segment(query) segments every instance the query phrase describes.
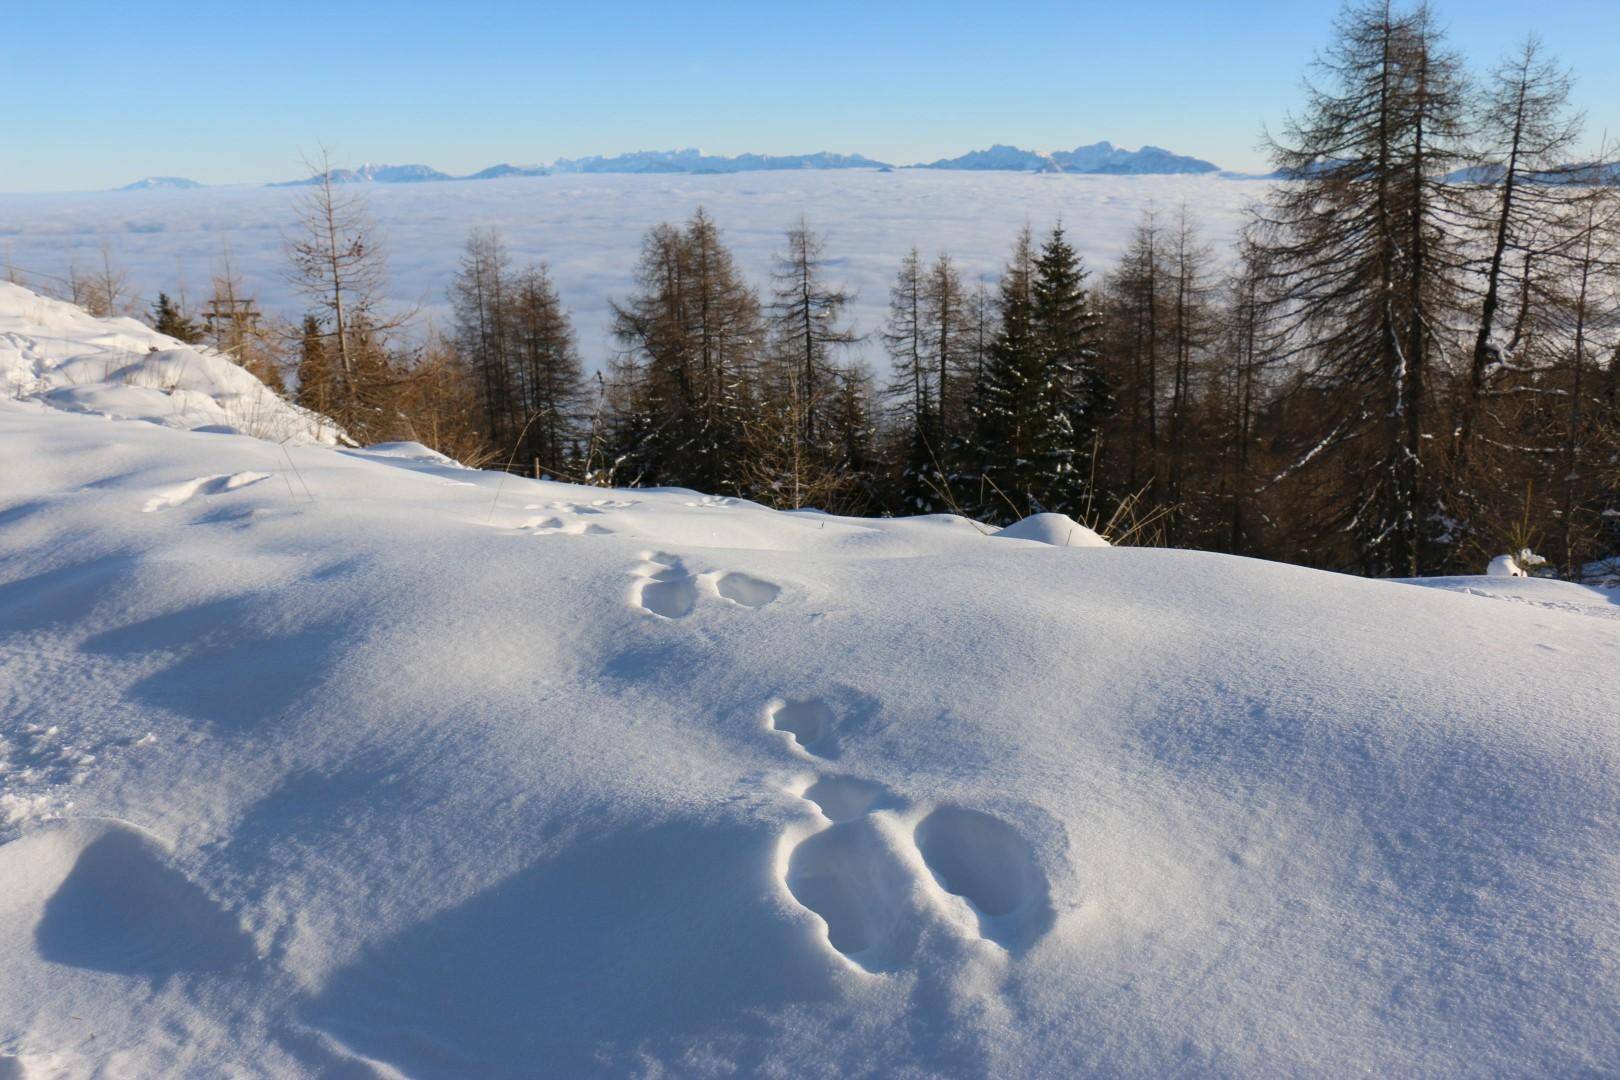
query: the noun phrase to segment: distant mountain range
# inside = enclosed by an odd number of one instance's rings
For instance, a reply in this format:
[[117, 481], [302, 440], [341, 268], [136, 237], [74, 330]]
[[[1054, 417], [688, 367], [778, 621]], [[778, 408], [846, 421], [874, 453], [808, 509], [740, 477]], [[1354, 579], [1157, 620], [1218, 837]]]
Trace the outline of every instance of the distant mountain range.
[[[1044, 153], [1001, 144], [954, 158], [910, 166], [898, 166], [861, 155], [823, 152], [793, 155], [744, 154], [735, 156], [710, 155], [694, 148], [560, 159], [548, 165], [496, 165], [465, 176], [453, 176], [423, 165], [366, 165], [358, 169], [333, 169], [331, 176], [334, 183], [401, 183], [564, 174], [716, 174], [760, 171], [921, 168], [947, 170], [988, 170], [1122, 175], [1218, 173], [1215, 164], [1147, 145], [1133, 152], [1104, 141], [1067, 151]], [[297, 186], [317, 183], [319, 176], [277, 183], [269, 186]]]
[[1103, 141], [1066, 151], [1044, 153], [1001, 144], [953, 158], [943, 159], [917, 167], [930, 169], [1047, 172], [1114, 175], [1202, 174], [1220, 171], [1218, 166], [1204, 160], [1176, 154], [1150, 145], [1133, 152]]
[[[414, 183], [544, 176], [556, 174], [720, 174], [763, 171], [862, 169], [884, 171], [910, 169], [1111, 175], [1196, 175], [1222, 172], [1214, 163], [1148, 145], [1134, 151], [1104, 141], [1071, 149], [1046, 153], [1003, 144], [927, 163], [899, 167], [861, 155], [823, 152], [794, 155], [710, 155], [693, 148], [562, 159], [543, 165], [498, 164], [460, 177], [420, 164], [392, 165], [367, 164], [357, 169], [333, 169], [330, 176], [334, 183]], [[1528, 182], [1553, 184], [1620, 183], [1620, 164], [1605, 167], [1574, 165], [1555, 172], [1527, 175]], [[180, 177], [148, 177], [118, 189], [124, 191], [197, 188], [205, 185]], [[1472, 167], [1449, 174], [1447, 180], [1464, 183], [1495, 183], [1501, 175], [1489, 167]], [[319, 175], [303, 179], [270, 183], [271, 187], [305, 186], [319, 182]], [[1244, 176], [1253, 179], [1280, 179], [1289, 176], [1282, 171]], [[1326, 161], [1301, 171], [1306, 175], [1337, 165]]]
[[192, 189], [204, 186], [198, 182], [187, 178], [162, 176], [164, 177], [147, 177], [126, 185], [119, 189], [123, 191], [155, 190], [162, 189]]
[[[381, 165], [367, 164], [356, 170], [336, 169], [331, 170], [331, 182], [344, 184], [366, 182], [389, 183], [410, 183], [447, 181], [459, 178], [419, 164], [401, 165]], [[275, 187], [311, 185], [319, 182], [321, 175], [317, 174], [305, 179], [277, 182], [265, 185]]]

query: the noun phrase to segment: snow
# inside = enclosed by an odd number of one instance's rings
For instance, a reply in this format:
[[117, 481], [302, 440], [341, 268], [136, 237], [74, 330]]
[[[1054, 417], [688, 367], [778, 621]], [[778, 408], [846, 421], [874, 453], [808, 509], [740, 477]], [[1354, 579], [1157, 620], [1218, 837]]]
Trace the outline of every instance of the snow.
[[1039, 513], [1027, 517], [994, 533], [1001, 538], [1033, 541], [1060, 547], [1110, 547], [1106, 540], [1091, 529], [1076, 522], [1067, 516], [1059, 513]]
[[279, 441], [334, 443], [338, 433], [328, 420], [286, 403], [249, 372], [212, 350], [194, 347], [155, 332], [133, 318], [95, 319], [74, 305], [42, 297], [20, 286], [0, 281], [0, 386], [12, 400], [38, 400], [56, 409], [111, 418], [132, 419], [188, 430], [236, 431]]
[[[881, 371], [886, 365], [878, 332], [887, 314], [888, 294], [900, 261], [913, 244], [928, 258], [948, 249], [967, 279], [998, 276], [1023, 225], [1046, 230], [1060, 218], [1090, 268], [1099, 272], [1115, 264], [1145, 208], [1172, 215], [1184, 200], [1218, 251], [1226, 252], [1241, 225], [1243, 207], [1265, 194], [1266, 183], [1211, 176], [1111, 176], [916, 170], [885, 173], [863, 170], [810, 170], [722, 175], [561, 175], [370, 186], [365, 193], [387, 242], [390, 300], [397, 311], [418, 307], [442, 329], [450, 323], [446, 293], [473, 225], [500, 227], [517, 261], [549, 261], [563, 301], [573, 314], [583, 356], [594, 367], [616, 354], [609, 301], [629, 294], [645, 232], [659, 222], [686, 219], [701, 205], [715, 217], [746, 275], [765, 292], [772, 258], [801, 214], [826, 235], [830, 272], [858, 293], [849, 314], [867, 339], [856, 351]], [[209, 187], [198, 190], [0, 196], [0, 254], [27, 272], [65, 277], [75, 261], [84, 272], [99, 266], [104, 241], [136, 291], [150, 301], [161, 290], [200, 301], [228, 243], [231, 263], [264, 310], [296, 318], [307, 303], [287, 281], [283, 235], [293, 229], [296, 188]]]
[[1486, 575], [1490, 577], [1525, 577], [1529, 575], [1518, 564], [1512, 555], [1504, 554], [1492, 558], [1487, 566]]
[[1620, 1060], [1620, 786], [1616, 697], [1620, 593], [1535, 579], [1455, 578], [1422, 588], [1198, 552], [1009, 543], [953, 516], [871, 521], [786, 512], [676, 489], [604, 491], [463, 469], [408, 448], [352, 451], [65, 412], [45, 395], [0, 405], [0, 1036], [0, 1076], [187, 1075], [290, 1076], [1461, 1074], [1597, 1074]]

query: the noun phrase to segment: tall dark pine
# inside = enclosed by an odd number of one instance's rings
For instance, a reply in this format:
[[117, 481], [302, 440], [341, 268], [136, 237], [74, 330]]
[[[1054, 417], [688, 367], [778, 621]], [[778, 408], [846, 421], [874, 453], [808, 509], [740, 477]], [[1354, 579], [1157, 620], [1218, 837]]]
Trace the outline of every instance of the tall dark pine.
[[189, 344], [194, 344], [202, 340], [202, 332], [195, 322], [185, 315], [166, 293], [160, 292], [151, 312], [152, 327], [158, 332]]
[[976, 509], [990, 520], [1005, 522], [1041, 511], [1077, 512], [1079, 488], [1068, 374], [1055, 365], [1047, 334], [1052, 332], [1042, 323], [1035, 288], [1039, 273], [1028, 229], [1020, 235], [1011, 261], [1001, 281], [998, 303], [999, 327], [974, 407], [974, 430], [969, 459], [975, 466], [969, 481], [977, 480]]
[[510, 338], [508, 293], [511, 260], [500, 234], [492, 228], [474, 228], [469, 234], [460, 267], [449, 291], [455, 318], [455, 342], [476, 373], [479, 402], [483, 413], [485, 433], [495, 447], [510, 450], [524, 422], [509, 345]]
[[1066, 453], [1054, 458], [1052, 500], [1068, 509], [1076, 507], [1085, 494], [1090, 462], [1100, 421], [1112, 404], [1100, 365], [1102, 333], [1101, 321], [1085, 285], [1087, 275], [1080, 256], [1066, 238], [1061, 223], [1054, 228], [1034, 262], [1034, 276], [1030, 289], [1033, 325], [1050, 387], [1051, 400], [1047, 408], [1063, 412], [1071, 441]]

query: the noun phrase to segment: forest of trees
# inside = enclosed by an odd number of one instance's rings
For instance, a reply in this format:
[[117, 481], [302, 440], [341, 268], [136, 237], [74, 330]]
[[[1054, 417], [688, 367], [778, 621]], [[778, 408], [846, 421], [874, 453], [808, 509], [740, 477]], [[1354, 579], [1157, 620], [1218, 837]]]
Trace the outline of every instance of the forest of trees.
[[[877, 328], [850, 325], [850, 293], [831, 271], [823, 237], [803, 218], [786, 229], [768, 280], [756, 286], [737, 265], [708, 210], [646, 234], [631, 294], [614, 299], [612, 327], [619, 354], [601, 373], [587, 374], [547, 266], [515, 266], [497, 231], [473, 229], [450, 287], [453, 326], [400, 334], [410, 313], [383, 310], [383, 262], [361, 198], [327, 182], [307, 189], [288, 262], [309, 308], [296, 326], [240, 321], [242, 287], [225, 269], [203, 322], [165, 295], [150, 314], [165, 332], [215, 345], [337, 422], [358, 442], [413, 438], [469, 463], [603, 486], [678, 485], [788, 507], [856, 514], [959, 513], [1000, 525], [1040, 510], [1062, 512], [1128, 541], [1226, 551], [1382, 576], [1479, 571], [1493, 554], [1535, 547], [1565, 576], [1620, 550], [1620, 191], [1604, 151], [1583, 154], [1570, 77], [1533, 38], [1491, 71], [1475, 76], [1449, 48], [1429, 8], [1348, 6], [1313, 69], [1302, 110], [1267, 141], [1283, 182], [1269, 186], [1232, 254], [1213, 251], [1187, 206], [1150, 210], [1108, 274], [1092, 273], [1070, 240], [1086, 223], [1068, 220], [1012, 237], [997, 280], [965, 280], [949, 254], [898, 253], [887, 321]], [[106, 256], [95, 273], [73, 276], [75, 300], [115, 310], [123, 281]], [[875, 373], [860, 358], [882, 352], [887, 369]]]

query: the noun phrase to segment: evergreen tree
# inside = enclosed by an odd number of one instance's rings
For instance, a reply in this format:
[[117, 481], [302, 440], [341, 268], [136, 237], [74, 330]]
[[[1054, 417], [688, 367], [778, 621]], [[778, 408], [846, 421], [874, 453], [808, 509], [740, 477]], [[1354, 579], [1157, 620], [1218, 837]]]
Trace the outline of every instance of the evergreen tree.
[[1070, 442], [1053, 460], [1048, 499], [1070, 511], [1078, 509], [1087, 494], [1090, 460], [1101, 420], [1112, 404], [1100, 366], [1102, 324], [1085, 284], [1087, 275], [1077, 251], [1068, 243], [1060, 222], [1053, 230], [1033, 263], [1034, 274], [1030, 287], [1031, 319], [1051, 395], [1047, 408], [1063, 412]]
[[449, 293], [455, 320], [454, 338], [460, 351], [475, 372], [485, 431], [493, 445], [511, 451], [525, 420], [517, 391], [517, 375], [510, 352], [510, 309], [508, 298], [511, 260], [500, 233], [492, 228], [472, 228], [456, 275]]
[[889, 316], [881, 336], [891, 361], [892, 378], [888, 390], [893, 448], [898, 473], [895, 494], [898, 508], [907, 513], [938, 513], [949, 509], [946, 494], [947, 477], [944, 462], [947, 451], [940, 438], [940, 409], [929, 330], [928, 285], [919, 252], [913, 247], [903, 259], [890, 293]]
[[195, 344], [201, 342], [202, 334], [195, 322], [185, 315], [166, 293], [160, 292], [151, 312], [151, 323], [155, 331], [189, 344]]
[[298, 385], [296, 396], [297, 404], [320, 415], [330, 417], [338, 397], [336, 366], [332, 362], [328, 344], [328, 338], [321, 325], [319, 316], [309, 312], [302, 320], [296, 371]]
[[1041, 511], [1078, 512], [1081, 482], [1076, 468], [1070, 374], [1055, 363], [1035, 290], [1040, 271], [1027, 226], [1017, 241], [1013, 257], [1002, 280], [998, 302], [999, 327], [975, 406], [972, 459], [981, 488], [977, 508], [989, 520], [1006, 522]]

